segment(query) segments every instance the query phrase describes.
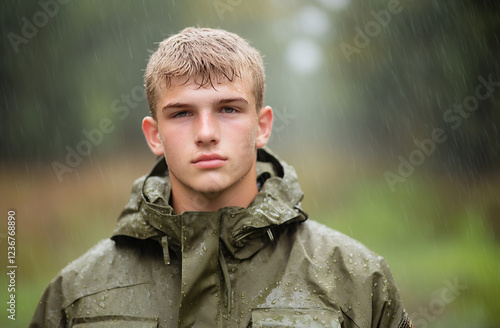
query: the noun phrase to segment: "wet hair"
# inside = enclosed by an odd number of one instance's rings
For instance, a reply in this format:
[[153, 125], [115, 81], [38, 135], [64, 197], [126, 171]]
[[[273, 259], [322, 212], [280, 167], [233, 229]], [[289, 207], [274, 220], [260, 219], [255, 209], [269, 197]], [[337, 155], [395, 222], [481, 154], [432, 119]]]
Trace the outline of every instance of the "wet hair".
[[156, 119], [156, 109], [161, 87], [168, 89], [171, 85], [171, 79], [175, 77], [186, 77], [186, 83], [191, 77], [200, 87], [211, 86], [225, 78], [231, 82], [235, 79], [251, 79], [251, 89], [255, 97], [257, 111], [262, 107], [265, 89], [265, 79], [263, 62], [260, 53], [246, 41], [234, 33], [219, 29], [189, 27], [159, 43], [158, 49], [151, 55], [145, 73], [145, 85], [147, 98], [152, 116]]

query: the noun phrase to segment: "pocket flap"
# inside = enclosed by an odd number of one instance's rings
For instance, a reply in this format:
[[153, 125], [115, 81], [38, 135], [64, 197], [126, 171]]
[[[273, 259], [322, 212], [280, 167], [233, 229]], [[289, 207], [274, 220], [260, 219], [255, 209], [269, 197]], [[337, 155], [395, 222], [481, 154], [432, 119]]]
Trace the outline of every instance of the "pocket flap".
[[79, 328], [95, 328], [99, 327], [112, 328], [137, 328], [154, 328], [158, 327], [158, 323], [156, 318], [146, 317], [124, 316], [114, 316], [101, 316], [91, 317], [77, 318], [73, 319], [72, 323], [72, 327]]
[[326, 327], [339, 328], [341, 327], [341, 319], [342, 317], [340, 311], [336, 311], [328, 309], [308, 309], [286, 308], [267, 308], [265, 309], [256, 309], [252, 310], [252, 327], [293, 327], [316, 328], [322, 328]]

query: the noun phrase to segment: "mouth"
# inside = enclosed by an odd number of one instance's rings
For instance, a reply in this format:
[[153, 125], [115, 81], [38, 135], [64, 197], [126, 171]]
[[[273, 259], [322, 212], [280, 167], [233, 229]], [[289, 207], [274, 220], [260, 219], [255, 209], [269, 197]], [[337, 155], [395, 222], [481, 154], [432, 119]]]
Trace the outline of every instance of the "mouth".
[[191, 163], [192, 164], [196, 167], [200, 169], [212, 169], [217, 168], [223, 165], [227, 160], [227, 158], [217, 154], [202, 154], [194, 159]]

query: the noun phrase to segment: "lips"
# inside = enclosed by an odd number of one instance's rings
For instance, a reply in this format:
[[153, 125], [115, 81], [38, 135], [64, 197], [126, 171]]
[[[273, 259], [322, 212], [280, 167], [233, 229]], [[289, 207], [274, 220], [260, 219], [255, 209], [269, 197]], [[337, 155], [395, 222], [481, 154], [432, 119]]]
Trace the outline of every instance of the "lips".
[[191, 163], [196, 167], [202, 169], [211, 169], [221, 167], [226, 161], [228, 159], [218, 154], [202, 154], [194, 159]]

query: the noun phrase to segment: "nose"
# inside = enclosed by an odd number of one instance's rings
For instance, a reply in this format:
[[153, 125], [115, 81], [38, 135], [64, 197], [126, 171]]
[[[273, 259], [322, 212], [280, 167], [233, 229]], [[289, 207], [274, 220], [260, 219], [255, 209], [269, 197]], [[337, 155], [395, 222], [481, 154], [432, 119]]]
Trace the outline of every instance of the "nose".
[[202, 111], [197, 118], [197, 122], [195, 130], [195, 143], [199, 145], [210, 144], [217, 144], [219, 141], [219, 125], [216, 118], [211, 111]]

